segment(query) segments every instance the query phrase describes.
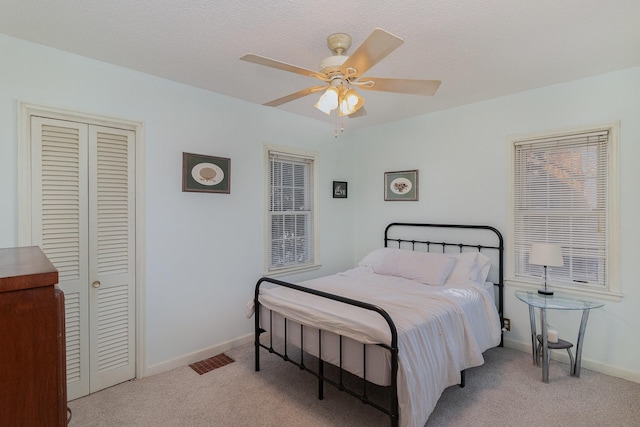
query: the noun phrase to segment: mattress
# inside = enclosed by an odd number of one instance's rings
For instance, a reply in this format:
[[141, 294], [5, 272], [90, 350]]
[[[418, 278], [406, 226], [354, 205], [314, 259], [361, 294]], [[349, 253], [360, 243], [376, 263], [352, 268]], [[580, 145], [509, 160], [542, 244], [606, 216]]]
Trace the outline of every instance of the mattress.
[[[301, 341], [305, 352], [319, 358], [318, 349], [322, 347], [322, 359], [337, 366], [341, 364], [343, 369], [368, 381], [381, 386], [387, 386], [391, 384], [391, 360], [389, 352], [386, 348], [376, 345], [367, 345], [364, 349], [361, 342], [348, 337], [342, 339], [342, 361], [340, 357], [340, 337], [335, 333], [323, 331], [321, 345], [318, 338], [318, 328], [305, 324], [301, 334], [300, 323], [287, 319], [286, 343], [301, 349]], [[484, 308], [477, 308], [477, 300], [470, 300], [465, 303], [465, 308], [470, 319], [470, 325], [474, 330], [472, 334], [480, 338], [479, 346], [482, 352], [496, 345], [495, 341], [479, 330], [487, 323], [482, 320]], [[284, 317], [276, 311], [272, 311], [263, 305], [261, 305], [262, 328], [280, 341], [284, 340]], [[486, 282], [479, 286], [489, 296], [494, 294], [494, 283]], [[366, 376], [364, 375], [363, 358], [363, 351], [366, 351]]]
[[[400, 424], [404, 426], [423, 426], [445, 387], [460, 383], [460, 371], [483, 364], [482, 352], [499, 344], [501, 335], [499, 318], [493, 296], [493, 285], [462, 281], [441, 286], [430, 286], [404, 278], [377, 274], [369, 267], [359, 267], [342, 273], [304, 282], [299, 285], [373, 304], [386, 310], [393, 319], [398, 331], [399, 362], [398, 375], [398, 397], [400, 412]], [[363, 376], [362, 360], [363, 344], [390, 344], [390, 332], [386, 321], [377, 313], [282, 287], [260, 289], [262, 329], [269, 329], [272, 324], [274, 336], [283, 337], [284, 323], [282, 316], [287, 317], [287, 341], [299, 347], [301, 338], [299, 324], [305, 325], [302, 337], [305, 352], [318, 356], [318, 328], [333, 334], [323, 332], [322, 359], [338, 366], [340, 360], [338, 334], [343, 335], [343, 368], [359, 376]], [[377, 385], [390, 384], [390, 356], [388, 350], [376, 345], [368, 345], [366, 378]], [[269, 310], [274, 310], [273, 321], [269, 323]]]

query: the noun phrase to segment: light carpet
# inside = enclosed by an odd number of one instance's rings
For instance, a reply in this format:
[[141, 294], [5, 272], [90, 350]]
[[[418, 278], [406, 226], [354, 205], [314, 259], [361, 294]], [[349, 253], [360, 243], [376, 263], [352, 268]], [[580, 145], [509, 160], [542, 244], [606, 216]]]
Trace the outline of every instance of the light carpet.
[[[317, 383], [315, 377], [265, 351], [261, 351], [261, 372], [254, 372], [254, 350], [252, 344], [246, 344], [225, 353], [236, 361], [201, 376], [186, 366], [139, 380], [130, 381], [70, 402], [73, 416], [69, 427], [116, 426], [187, 426], [191, 427], [220, 426], [389, 426], [389, 417], [326, 384], [324, 400], [316, 399]], [[485, 365], [467, 370], [465, 387], [452, 386], [444, 391], [426, 426], [594, 426], [640, 426], [640, 384], [582, 369], [581, 378], [569, 377], [567, 364], [552, 360], [548, 384], [542, 383], [540, 368], [533, 365], [530, 354], [507, 348], [494, 348], [485, 352]]]

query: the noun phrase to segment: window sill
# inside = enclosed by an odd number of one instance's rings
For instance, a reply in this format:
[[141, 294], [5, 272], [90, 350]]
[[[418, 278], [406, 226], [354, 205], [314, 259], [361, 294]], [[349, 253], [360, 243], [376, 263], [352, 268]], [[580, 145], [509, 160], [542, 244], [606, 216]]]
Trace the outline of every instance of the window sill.
[[309, 264], [301, 266], [285, 267], [277, 269], [272, 270], [268, 270], [263, 273], [264, 276], [273, 277], [277, 277], [294, 274], [315, 270], [320, 268], [322, 266], [319, 264]]
[[[548, 286], [553, 290], [564, 293], [578, 296], [595, 298], [604, 300], [620, 302], [623, 298], [623, 294], [605, 290], [583, 289], [559, 285]], [[524, 281], [516, 279], [505, 279], [505, 285], [526, 289], [539, 289], [544, 286], [543, 284]]]

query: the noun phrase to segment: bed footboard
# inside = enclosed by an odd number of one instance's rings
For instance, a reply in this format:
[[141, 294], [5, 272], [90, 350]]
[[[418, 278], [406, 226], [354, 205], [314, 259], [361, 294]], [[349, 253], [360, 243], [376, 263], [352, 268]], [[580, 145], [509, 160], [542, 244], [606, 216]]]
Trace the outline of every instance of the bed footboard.
[[[318, 378], [318, 399], [323, 399], [324, 383], [328, 383], [368, 404], [390, 416], [391, 427], [398, 427], [399, 415], [397, 392], [398, 350], [398, 338], [395, 324], [387, 312], [381, 308], [374, 305], [332, 294], [300, 286], [290, 283], [266, 277], [262, 277], [256, 284], [254, 297], [255, 337], [255, 370], [260, 371], [260, 351], [261, 347], [306, 371]], [[261, 327], [259, 294], [260, 288], [263, 283], [286, 287], [368, 310], [378, 313], [388, 323], [391, 339], [390, 345], [384, 344], [376, 344], [390, 351], [391, 368], [389, 392], [389, 402], [386, 407], [368, 399], [366, 365], [367, 360], [365, 346], [368, 344], [363, 344], [363, 368], [362, 389], [361, 393], [347, 387], [343, 382], [342, 349], [340, 351], [339, 379], [336, 381], [326, 376], [324, 372], [324, 361], [322, 357], [322, 330], [318, 330], [318, 368], [316, 372], [304, 363], [304, 325], [300, 325], [300, 362], [296, 361], [290, 358], [287, 352], [287, 321], [285, 317], [284, 353], [277, 352], [273, 346], [273, 328], [270, 324], [271, 337], [268, 345], [263, 344], [260, 339], [260, 335], [267, 331]], [[342, 338], [340, 334], [340, 347], [342, 348]]]

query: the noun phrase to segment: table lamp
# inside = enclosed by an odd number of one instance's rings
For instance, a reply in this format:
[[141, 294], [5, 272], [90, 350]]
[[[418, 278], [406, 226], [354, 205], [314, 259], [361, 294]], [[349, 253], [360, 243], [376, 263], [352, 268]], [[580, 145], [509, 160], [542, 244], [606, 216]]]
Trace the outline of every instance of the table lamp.
[[545, 282], [544, 289], [538, 290], [538, 293], [544, 295], [553, 295], [553, 291], [547, 288], [547, 267], [559, 267], [563, 266], [562, 250], [560, 244], [544, 243], [533, 243], [529, 255], [529, 264], [544, 266], [544, 274]]

